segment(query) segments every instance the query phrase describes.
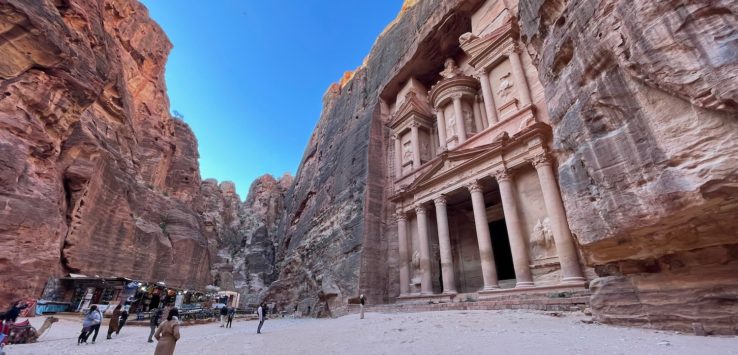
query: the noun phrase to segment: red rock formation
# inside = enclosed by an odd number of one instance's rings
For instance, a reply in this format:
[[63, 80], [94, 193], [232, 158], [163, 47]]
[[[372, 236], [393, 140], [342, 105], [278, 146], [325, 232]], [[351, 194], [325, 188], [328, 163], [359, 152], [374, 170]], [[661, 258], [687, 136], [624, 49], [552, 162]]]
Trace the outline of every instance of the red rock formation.
[[0, 211], [0, 299], [39, 295], [48, 277], [74, 272], [108, 276], [115, 275], [167, 283], [178, 287], [201, 287], [210, 282], [207, 240], [200, 231], [200, 222], [190, 205], [200, 186], [196, 141], [187, 125], [171, 118], [163, 75], [166, 58], [171, 46], [162, 30], [149, 18], [145, 8], [134, 0], [86, 1], [36, 1], [0, 0], [0, 106], [0, 205], [4, 206]]
[[537, 62], [541, 80], [544, 84], [559, 157], [559, 180], [572, 229], [576, 234], [587, 263], [595, 267], [599, 277], [592, 282], [592, 308], [598, 320], [609, 323], [692, 330], [692, 323], [701, 323], [708, 332], [738, 334], [738, 278], [735, 273], [738, 268], [738, 144], [738, 43], [736, 36], [738, 5], [733, 1], [689, 2], [678, 1], [572, 0], [568, 1], [536, 0], [521, 2], [520, 17], [529, 52]]

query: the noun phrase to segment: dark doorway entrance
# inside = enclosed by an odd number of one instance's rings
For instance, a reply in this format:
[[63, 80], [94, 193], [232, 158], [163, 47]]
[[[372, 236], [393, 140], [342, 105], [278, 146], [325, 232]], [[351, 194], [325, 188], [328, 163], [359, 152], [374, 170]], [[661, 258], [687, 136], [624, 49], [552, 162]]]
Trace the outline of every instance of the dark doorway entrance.
[[492, 246], [499, 280], [515, 279], [515, 275], [510, 245], [505, 220], [501, 220], [489, 223], [490, 232], [492, 241]]

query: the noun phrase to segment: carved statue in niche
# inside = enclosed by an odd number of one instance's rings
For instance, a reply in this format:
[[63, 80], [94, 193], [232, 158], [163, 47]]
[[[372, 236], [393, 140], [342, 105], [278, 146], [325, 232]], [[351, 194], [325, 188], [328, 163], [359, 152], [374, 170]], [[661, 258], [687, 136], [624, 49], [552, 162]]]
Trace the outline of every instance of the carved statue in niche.
[[412, 277], [410, 283], [415, 286], [419, 287], [421, 283], [421, 279], [422, 271], [420, 267], [420, 253], [416, 250], [412, 255], [411, 261], [412, 273]]
[[[462, 110], [464, 118], [464, 123], [467, 128], [471, 128], [474, 127], [473, 118], [473, 112], [467, 109]], [[476, 131], [474, 130], [466, 129], [468, 130], [466, 131]]]
[[452, 58], [447, 58], [444, 64], [445, 69], [440, 73], [441, 76], [448, 79], [453, 78], [461, 74], [461, 72], [455, 62]]
[[424, 140], [421, 140], [421, 148], [420, 146], [421, 154], [421, 158], [422, 156], [424, 160], [431, 160], [429, 159], [430, 155], [430, 148], [428, 142]]
[[413, 154], [411, 142], [406, 142], [403, 146], [403, 164], [407, 162], [413, 161], [412, 160], [412, 158]]
[[534, 227], [530, 240], [533, 247], [534, 259], [541, 259], [555, 256], [555, 244], [549, 218], [545, 216], [543, 219], [539, 219]]
[[452, 113], [446, 117], [446, 128], [448, 136], [451, 137], [455, 135], [456, 129], [455, 131], [456, 124], [456, 120], [455, 113]]
[[513, 83], [510, 77], [512, 73], [508, 72], [500, 77], [500, 85], [497, 91], [498, 96], [500, 97], [503, 104], [507, 102], [512, 90]]

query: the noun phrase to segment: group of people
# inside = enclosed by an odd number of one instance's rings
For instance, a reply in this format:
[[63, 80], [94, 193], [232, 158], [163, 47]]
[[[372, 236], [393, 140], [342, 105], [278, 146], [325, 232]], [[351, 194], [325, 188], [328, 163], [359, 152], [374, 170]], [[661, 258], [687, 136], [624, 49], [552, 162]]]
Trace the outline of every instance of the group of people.
[[[102, 324], [103, 315], [97, 305], [92, 305], [83, 320], [83, 327], [78, 339], [78, 344], [86, 344], [88, 339], [91, 334], [93, 335], [92, 342], [94, 344], [97, 338], [101, 324]], [[111, 319], [109, 323], [106, 339], [112, 339], [112, 333], [119, 335], [121, 330], [127, 321], [129, 315], [128, 311], [122, 308], [122, 305], [118, 304], [114, 309], [111, 315]]]
[[232, 326], [232, 322], [235, 315], [235, 308], [233, 307], [224, 306], [220, 308], [220, 327], [231, 328]]
[[[150, 323], [151, 331], [147, 342], [153, 342], [152, 337], [158, 341], [154, 355], [169, 355], [173, 354], [176, 342], [180, 338], [179, 327], [179, 312], [177, 308], [170, 308], [166, 313], [166, 319], [163, 323], [161, 320], [165, 314], [165, 310], [158, 308], [152, 312]], [[100, 327], [102, 323], [103, 315], [97, 305], [92, 305], [84, 317], [82, 330], [78, 340], [78, 344], [86, 344], [88, 339], [91, 334], [93, 335], [92, 342], [94, 344], [96, 340]], [[119, 334], [126, 322], [128, 317], [128, 312], [123, 309], [121, 305], [117, 305], [112, 312], [107, 334], [107, 339], [112, 339], [112, 333]]]

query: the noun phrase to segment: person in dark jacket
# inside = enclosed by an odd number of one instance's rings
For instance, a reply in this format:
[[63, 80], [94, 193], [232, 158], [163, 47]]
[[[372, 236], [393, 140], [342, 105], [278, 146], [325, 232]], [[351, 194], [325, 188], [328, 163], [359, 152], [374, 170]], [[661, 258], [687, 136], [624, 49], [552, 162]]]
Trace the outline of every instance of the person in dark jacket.
[[148, 340], [149, 344], [154, 342], [152, 338], [157, 328], [158, 327], [163, 314], [163, 312], [161, 308], [159, 308], [153, 311], [152, 310], [150, 321], [150, 334]]
[[235, 315], [235, 308], [233, 307], [229, 307], [227, 315], [227, 319], [226, 328], [231, 328], [232, 326], [232, 322]]
[[364, 308], [366, 301], [364, 294], [361, 294], [359, 298], [360, 304], [360, 319], [364, 319]]
[[123, 309], [121, 313], [120, 314], [120, 318], [119, 322], [118, 329], [116, 332], [116, 335], [118, 335], [125, 324], [129, 315], [128, 311], [124, 309]]
[[226, 322], [226, 318], [228, 313], [228, 307], [224, 305], [224, 306], [220, 308], [220, 323], [221, 323], [220, 327], [224, 327]]
[[10, 323], [15, 323], [22, 310], [28, 307], [28, 305], [24, 303], [20, 300], [18, 300], [18, 301], [14, 303], [8, 311], [4, 314], [2, 318], [6, 321]]

